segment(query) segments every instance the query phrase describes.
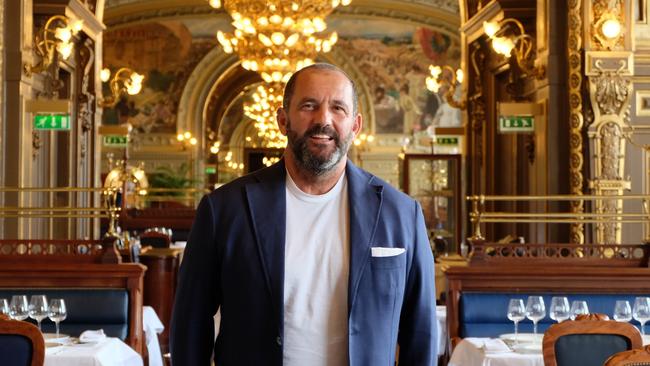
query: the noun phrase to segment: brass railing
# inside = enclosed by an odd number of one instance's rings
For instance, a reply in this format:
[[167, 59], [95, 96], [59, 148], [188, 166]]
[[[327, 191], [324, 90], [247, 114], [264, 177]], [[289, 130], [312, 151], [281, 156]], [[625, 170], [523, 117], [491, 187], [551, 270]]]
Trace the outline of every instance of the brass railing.
[[202, 188], [146, 188], [146, 194], [138, 194], [135, 199], [137, 208], [142, 208], [150, 206], [150, 203], [155, 202], [174, 202], [182, 204], [189, 207], [195, 208], [203, 195], [210, 192], [209, 190]]
[[[599, 225], [610, 224], [637, 223], [650, 224], [650, 213], [649, 209], [650, 195], [558, 195], [536, 196], [506, 196], [484, 195], [466, 196], [467, 200], [472, 202], [472, 209], [469, 215], [473, 234], [469, 239], [476, 240], [484, 240], [480, 225], [484, 223], [567, 223], [571, 224], [580, 223], [593, 223]], [[490, 201], [513, 202], [521, 201], [534, 202], [563, 202], [608, 201], [610, 200], [634, 200], [642, 202], [643, 212], [638, 213], [610, 212], [527, 212], [523, 213], [517, 212], [489, 212], [485, 210], [485, 204]], [[650, 242], [650, 229], [649, 231], [644, 242]]]
[[[33, 187], [0, 187], [0, 193], [4, 194], [4, 201], [6, 204], [7, 198], [6, 193], [15, 193], [19, 196], [15, 199], [18, 203], [23, 202], [21, 194], [45, 193], [49, 195], [47, 199], [49, 205], [42, 207], [31, 207], [18, 205], [14, 206], [3, 205], [0, 209], [0, 218], [19, 218], [30, 219], [38, 218], [47, 219], [80, 219], [84, 218], [93, 219], [108, 219], [109, 224], [106, 236], [116, 236], [116, 225], [121, 209], [119, 205], [118, 198], [121, 190], [114, 188], [89, 188], [67, 187], [51, 187], [47, 188]], [[96, 193], [100, 193], [101, 207], [93, 207], [55, 206], [52, 193], [87, 193], [91, 195]], [[94, 202], [97, 200], [90, 198], [88, 202]]]

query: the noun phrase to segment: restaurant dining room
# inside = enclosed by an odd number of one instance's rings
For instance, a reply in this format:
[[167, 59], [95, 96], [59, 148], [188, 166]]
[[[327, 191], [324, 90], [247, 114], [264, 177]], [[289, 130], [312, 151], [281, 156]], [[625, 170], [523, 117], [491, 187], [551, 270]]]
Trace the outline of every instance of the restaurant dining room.
[[360, 366], [601, 366], [650, 365], [650, 5], [648, 0], [0, 0], [0, 366], [36, 365], [151, 366], [249, 365]]

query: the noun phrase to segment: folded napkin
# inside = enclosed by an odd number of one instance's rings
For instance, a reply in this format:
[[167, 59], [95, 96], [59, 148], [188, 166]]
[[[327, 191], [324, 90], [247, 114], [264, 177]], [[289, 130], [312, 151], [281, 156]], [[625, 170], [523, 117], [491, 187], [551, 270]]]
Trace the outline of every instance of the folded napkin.
[[79, 341], [83, 343], [91, 343], [100, 342], [106, 339], [106, 335], [103, 330], [104, 329], [100, 329], [96, 330], [87, 330], [82, 333], [79, 337]]
[[463, 339], [472, 344], [476, 347], [488, 353], [492, 353], [511, 352], [510, 348], [500, 339], [486, 338], [474, 338], [471, 337]]

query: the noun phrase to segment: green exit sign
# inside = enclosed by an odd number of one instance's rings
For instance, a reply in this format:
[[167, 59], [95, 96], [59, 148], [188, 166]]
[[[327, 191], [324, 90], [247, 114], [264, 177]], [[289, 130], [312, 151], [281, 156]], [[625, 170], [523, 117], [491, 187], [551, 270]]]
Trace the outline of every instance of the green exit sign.
[[436, 144], [439, 145], [451, 145], [455, 146], [459, 144], [459, 138], [457, 137], [437, 137], [436, 140]]
[[216, 166], [209, 166], [205, 167], [205, 173], [208, 174], [216, 174], [217, 170], [216, 171]]
[[535, 121], [534, 116], [530, 115], [519, 115], [507, 116], [499, 115], [499, 133], [517, 133], [522, 132], [526, 133], [535, 131]]
[[108, 135], [103, 137], [103, 142], [104, 146], [109, 147], [126, 148], [128, 143], [128, 136], [116, 135]]
[[34, 117], [34, 128], [37, 130], [70, 130], [70, 115], [66, 114], [36, 114]]

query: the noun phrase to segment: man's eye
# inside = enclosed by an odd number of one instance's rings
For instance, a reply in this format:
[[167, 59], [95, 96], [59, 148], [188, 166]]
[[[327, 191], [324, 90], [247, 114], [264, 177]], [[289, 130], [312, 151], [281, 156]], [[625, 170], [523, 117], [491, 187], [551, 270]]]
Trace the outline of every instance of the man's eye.
[[302, 109], [304, 109], [311, 110], [315, 108], [315, 104], [311, 103], [305, 103], [304, 105], [303, 103]]

